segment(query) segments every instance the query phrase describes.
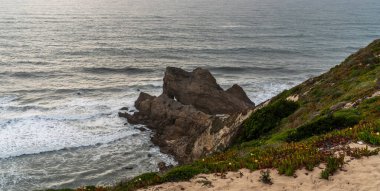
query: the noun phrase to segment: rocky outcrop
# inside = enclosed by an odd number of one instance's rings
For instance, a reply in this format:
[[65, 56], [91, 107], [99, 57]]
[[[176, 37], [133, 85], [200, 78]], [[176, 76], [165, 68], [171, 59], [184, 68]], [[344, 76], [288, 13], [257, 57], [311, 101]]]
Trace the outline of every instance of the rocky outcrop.
[[181, 69], [172, 67], [167, 67], [165, 74], [163, 88], [163, 93], [172, 98], [185, 105], [193, 105], [195, 108], [208, 114], [221, 114], [242, 112], [250, 108], [254, 107], [254, 103], [249, 99], [241, 87], [237, 85], [232, 86], [231, 88], [225, 91], [217, 84], [215, 79], [208, 70], [200, 68], [195, 69], [193, 72], [187, 72]]
[[162, 152], [174, 155], [180, 163], [187, 163], [216, 151], [222, 150], [229, 146], [236, 135], [243, 120], [247, 118], [254, 106], [240, 86], [236, 85], [225, 91], [217, 84], [215, 78], [206, 70], [198, 68], [191, 72], [187, 72], [177, 68], [167, 68], [164, 79], [164, 93], [157, 97], [142, 92], [135, 103], [135, 107], [139, 110], [132, 115], [125, 113], [120, 113], [119, 115], [127, 118], [129, 123], [134, 124], [144, 124], [155, 132], [152, 141], [160, 147]]

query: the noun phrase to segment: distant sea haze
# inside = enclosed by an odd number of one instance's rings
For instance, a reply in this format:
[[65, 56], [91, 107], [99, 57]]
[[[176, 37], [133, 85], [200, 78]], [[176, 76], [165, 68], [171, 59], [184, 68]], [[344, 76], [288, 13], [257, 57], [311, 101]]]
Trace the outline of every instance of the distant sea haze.
[[253, 101], [257, 104], [313, 76], [321, 74], [376, 38], [380, 38], [380, 0], [319, 0], [153, 0], [48, 0], [0, 0], [0, 191], [19, 191], [48, 188], [77, 187], [83, 185], [110, 184], [146, 172], [157, 170], [157, 163], [163, 161], [169, 164], [177, 164], [172, 157], [161, 153], [150, 141], [151, 131], [140, 131], [141, 125], [133, 126], [117, 116], [118, 109], [125, 106], [133, 110], [134, 101], [141, 91], [156, 95], [161, 94], [163, 73], [168, 65], [190, 70], [199, 67], [210, 69], [224, 89], [235, 83], [241, 85]]

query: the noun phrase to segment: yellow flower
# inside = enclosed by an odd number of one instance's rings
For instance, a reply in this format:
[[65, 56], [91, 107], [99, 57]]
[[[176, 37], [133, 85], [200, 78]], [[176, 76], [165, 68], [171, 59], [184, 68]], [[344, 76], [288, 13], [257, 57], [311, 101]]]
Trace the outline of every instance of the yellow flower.
[[232, 165], [231, 161], [229, 164], [230, 165]]
[[376, 135], [380, 135], [379, 131], [378, 133], [377, 131]]
[[258, 163], [258, 160], [255, 160], [256, 163]]

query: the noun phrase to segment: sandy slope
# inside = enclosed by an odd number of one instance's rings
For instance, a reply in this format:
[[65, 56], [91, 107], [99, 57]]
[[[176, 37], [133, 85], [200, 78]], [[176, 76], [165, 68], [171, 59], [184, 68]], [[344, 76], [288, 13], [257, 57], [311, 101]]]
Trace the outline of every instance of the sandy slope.
[[[344, 167], [343, 171], [338, 172], [328, 180], [319, 179], [322, 166], [316, 168], [311, 172], [304, 170], [300, 170], [296, 172], [297, 178], [278, 175], [277, 170], [271, 170], [271, 175], [274, 185], [267, 185], [259, 182], [260, 172], [258, 171], [251, 172], [247, 169], [243, 169], [238, 172], [229, 172], [223, 179], [220, 175], [214, 174], [205, 174], [199, 175], [187, 182], [167, 183], [142, 190], [151, 191], [178, 191], [182, 190], [195, 191], [201, 190], [218, 191], [244, 191], [251, 190], [264, 191], [268, 190], [273, 191], [305, 191], [309, 190], [328, 191], [380, 191], [380, 155], [379, 155], [357, 160], [351, 160], [347, 158], [347, 163]], [[206, 182], [210, 181], [211, 185]]]

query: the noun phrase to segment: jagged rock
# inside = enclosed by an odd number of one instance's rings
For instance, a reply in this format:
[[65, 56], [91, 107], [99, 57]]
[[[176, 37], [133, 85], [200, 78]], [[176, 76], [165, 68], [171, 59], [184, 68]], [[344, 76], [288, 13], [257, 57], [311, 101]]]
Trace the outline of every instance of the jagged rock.
[[126, 117], [131, 124], [144, 124], [149, 128], [154, 130], [155, 134], [152, 138], [152, 142], [160, 147], [162, 152], [172, 154], [181, 163], [187, 163], [216, 151], [222, 150], [229, 146], [236, 135], [243, 120], [247, 118], [254, 106], [240, 86], [236, 85], [225, 91], [217, 84], [215, 78], [206, 70], [198, 68], [192, 72], [188, 72], [175, 68], [168, 68], [165, 74], [164, 81], [164, 93], [157, 97], [141, 92], [134, 106], [139, 110], [132, 115], [125, 113], [119, 114], [119, 116]]
[[123, 107], [119, 110], [124, 110], [128, 111], [130, 109], [127, 107]]
[[249, 99], [241, 87], [237, 85], [232, 86], [231, 88], [225, 91], [217, 84], [215, 79], [208, 70], [200, 68], [195, 69], [193, 72], [187, 72], [178, 68], [168, 67], [166, 70], [164, 79], [163, 92], [169, 97], [177, 100], [186, 105], [193, 105], [195, 108], [208, 114], [221, 114], [243, 112], [254, 107], [254, 103]]

